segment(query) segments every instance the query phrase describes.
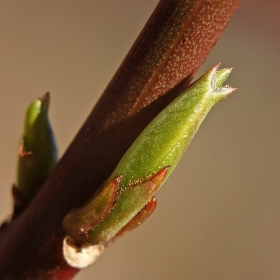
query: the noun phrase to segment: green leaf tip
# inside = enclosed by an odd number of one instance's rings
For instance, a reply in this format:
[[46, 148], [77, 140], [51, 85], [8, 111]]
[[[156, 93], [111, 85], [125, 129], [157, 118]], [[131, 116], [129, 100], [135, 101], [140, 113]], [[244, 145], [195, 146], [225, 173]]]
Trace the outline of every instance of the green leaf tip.
[[218, 88], [222, 87], [225, 82], [229, 76], [231, 72], [234, 69], [232, 68], [227, 68], [223, 69], [217, 70], [215, 80], [216, 88]]
[[[71, 212], [64, 218], [63, 227], [66, 233], [83, 244], [94, 245], [106, 243], [125, 232], [133, 228], [137, 225], [137, 214], [143, 210], [144, 220], [152, 213], [145, 215], [145, 207], [151, 200], [155, 193], [172, 172], [206, 116], [212, 107], [221, 100], [228, 96], [234, 89], [223, 85], [230, 73], [232, 69], [224, 69], [218, 70], [219, 65], [216, 65], [194, 83], [156, 116], [137, 138], [124, 155], [111, 175], [105, 184], [104, 190], [113, 180], [122, 176], [121, 180], [118, 183], [117, 190], [118, 196], [115, 204], [111, 211], [91, 227], [86, 227], [86, 234], [82, 233], [81, 229], [85, 230], [85, 219], [90, 219], [90, 213], [95, 211], [92, 203], [90, 202], [85, 206], [75, 212], [75, 218]], [[105, 203], [104, 209], [108, 208]], [[96, 200], [97, 195], [92, 201]]]
[[[45, 141], [47, 142], [50, 140], [42, 138], [49, 134], [53, 134], [49, 131], [50, 129], [50, 125], [48, 119], [48, 111], [50, 100], [50, 95], [51, 94], [47, 93], [41, 97], [35, 100], [30, 104], [28, 108], [25, 116], [25, 120], [23, 138], [24, 143], [26, 150], [32, 150], [37, 149], [35, 150], [42, 151], [41, 147], [39, 147], [39, 143], [38, 139], [43, 142]], [[41, 134], [43, 137], [39, 138]]]
[[50, 94], [47, 93], [41, 97], [35, 100], [30, 104], [26, 112], [24, 126], [24, 130], [19, 152], [17, 176], [17, 181], [14, 190], [18, 192], [17, 196], [20, 196], [22, 201], [22, 208], [26, 207], [49, 176], [53, 168], [57, 161], [57, 150], [51, 126], [48, 117], [48, 112], [50, 100]]
[[48, 93], [47, 93], [41, 97], [35, 100], [30, 104], [27, 110], [25, 121], [25, 130], [32, 129], [32, 128], [34, 125], [34, 123], [39, 119], [37, 118], [47, 117], [48, 110], [50, 99], [50, 94]]

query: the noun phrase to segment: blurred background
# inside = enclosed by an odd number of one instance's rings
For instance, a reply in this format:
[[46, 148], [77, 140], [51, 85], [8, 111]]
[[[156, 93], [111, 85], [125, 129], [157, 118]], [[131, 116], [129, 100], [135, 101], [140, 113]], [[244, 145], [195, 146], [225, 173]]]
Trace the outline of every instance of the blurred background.
[[[236, 67], [227, 83], [240, 89], [213, 109], [205, 121], [178, 167], [158, 194], [158, 206], [154, 214], [145, 224], [117, 242], [105, 251], [95, 264], [81, 272], [75, 279], [121, 280], [128, 279], [184, 280], [189, 279], [213, 280], [236, 279], [272, 280], [280, 279], [280, 156], [279, 148], [280, 136], [280, 85], [279, 81], [280, 49], [280, 6], [277, 0], [256, 1], [248, 0], [242, 3], [214, 49], [201, 69], [200, 75], [221, 60], [223, 67]], [[50, 113], [61, 156], [113, 75], [152, 12], [158, 1], [154, 0], [136, 0], [132, 1], [118, 0], [44, 1], [26, 0], [22, 1], [0, 0], [0, 108], [1, 154], [0, 167], [1, 177], [0, 218], [4, 219], [11, 211], [10, 185], [14, 182], [18, 146], [22, 130], [24, 114], [29, 102], [48, 91], [52, 94]]]

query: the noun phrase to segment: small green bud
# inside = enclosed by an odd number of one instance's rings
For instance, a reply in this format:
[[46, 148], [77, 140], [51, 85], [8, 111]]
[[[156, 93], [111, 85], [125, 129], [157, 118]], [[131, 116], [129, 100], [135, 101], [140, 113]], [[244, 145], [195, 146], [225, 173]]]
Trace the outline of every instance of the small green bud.
[[21, 207], [25, 208], [33, 198], [37, 192], [49, 176], [55, 166], [57, 159], [57, 152], [53, 133], [48, 118], [48, 110], [50, 99], [49, 93], [47, 93], [42, 97], [32, 102], [28, 108], [26, 113], [24, 127], [24, 131], [19, 153], [17, 173], [17, 181], [13, 191], [16, 197], [20, 197], [21, 203]]

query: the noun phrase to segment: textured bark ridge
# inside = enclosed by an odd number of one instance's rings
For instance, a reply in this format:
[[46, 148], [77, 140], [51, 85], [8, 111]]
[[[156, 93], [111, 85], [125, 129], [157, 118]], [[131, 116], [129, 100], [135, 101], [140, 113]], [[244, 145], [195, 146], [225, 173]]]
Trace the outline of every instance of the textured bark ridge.
[[169, 91], [182, 81], [184, 88], [189, 84], [198, 68], [205, 60], [208, 54], [214, 46], [229, 20], [240, 2], [240, 0], [223, 1], [219, 0], [166, 0], [160, 2], [141, 33], [114, 77], [97, 104], [95, 108], [99, 112], [96, 114], [102, 114], [102, 119], [98, 127], [101, 129], [121, 120], [138, 111]]

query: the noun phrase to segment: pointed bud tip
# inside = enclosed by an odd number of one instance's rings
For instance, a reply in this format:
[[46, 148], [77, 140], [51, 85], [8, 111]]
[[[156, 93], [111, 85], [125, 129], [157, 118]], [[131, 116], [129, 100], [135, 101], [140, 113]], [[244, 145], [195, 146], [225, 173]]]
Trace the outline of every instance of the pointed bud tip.
[[220, 60], [213, 68], [217, 69], [216, 70], [216, 71], [220, 68], [221, 62]]
[[29, 106], [26, 113], [25, 120], [26, 126], [27, 128], [32, 127], [38, 118], [43, 117], [47, 117], [50, 100], [50, 95], [47, 91], [47, 93], [33, 101]]
[[164, 180], [164, 178], [165, 178], [168, 171], [171, 166], [169, 165], [165, 167], [156, 172], [152, 177], [147, 180], [155, 181], [159, 181], [157, 182], [161, 184]]
[[214, 102], [215, 104], [229, 96], [232, 92], [233, 92], [238, 88], [234, 88], [229, 86], [226, 86], [222, 87], [216, 90], [213, 95], [214, 97], [215, 102]]
[[[219, 62], [211, 68], [214, 69], [217, 71], [219, 71], [219, 70], [221, 64], [222, 62], [221, 61]], [[229, 67], [231, 68], [226, 68], [220, 69], [221, 70], [229, 70], [230, 72], [235, 68], [233, 67]]]
[[213, 81], [220, 66], [220, 63], [218, 63], [218, 64], [214, 66], [208, 71], [206, 75], [211, 83], [212, 84], [213, 82], [211, 81]]
[[168, 171], [171, 166], [172, 165], [169, 165], [165, 167], [158, 171], [155, 176], [157, 175], [161, 175], [161, 176], [165, 177]]
[[116, 177], [109, 182], [117, 185], [118, 185], [124, 176], [125, 175], [120, 175]]
[[239, 88], [234, 88], [229, 86], [225, 86], [223, 87], [220, 89], [219, 88], [219, 92], [223, 94], [223, 95], [227, 95], [226, 96], [230, 94]]
[[41, 109], [46, 112], [47, 112], [49, 107], [50, 101], [50, 93], [48, 92], [46, 92], [43, 96], [38, 98], [39, 102], [40, 100], [41, 105]]
[[218, 70], [217, 70], [216, 74], [215, 72], [214, 81], [213, 79], [215, 85], [215, 89], [217, 89], [221, 88], [229, 76], [233, 68], [226, 68]]

